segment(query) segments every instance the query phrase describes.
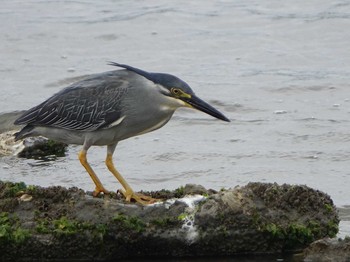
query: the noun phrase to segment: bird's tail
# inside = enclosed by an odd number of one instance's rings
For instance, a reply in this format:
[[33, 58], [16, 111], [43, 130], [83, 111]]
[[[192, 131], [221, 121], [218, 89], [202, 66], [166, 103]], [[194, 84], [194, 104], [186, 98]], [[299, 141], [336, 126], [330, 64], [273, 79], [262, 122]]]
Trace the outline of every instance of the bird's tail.
[[28, 125], [25, 126], [25, 127], [20, 130], [20, 131], [15, 133], [14, 135], [15, 137], [15, 141], [17, 141], [21, 139], [23, 139], [29, 136], [31, 136], [32, 132], [34, 128], [34, 126]]

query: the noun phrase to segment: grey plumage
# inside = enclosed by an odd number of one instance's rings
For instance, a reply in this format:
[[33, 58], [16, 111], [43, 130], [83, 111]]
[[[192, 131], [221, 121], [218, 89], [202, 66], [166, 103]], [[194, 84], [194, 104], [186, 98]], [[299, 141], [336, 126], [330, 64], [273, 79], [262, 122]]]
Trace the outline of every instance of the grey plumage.
[[27, 124], [35, 126], [47, 126], [80, 131], [93, 131], [98, 129], [107, 127], [119, 118], [121, 113], [120, 102], [125, 93], [128, 91], [127, 84], [124, 80], [118, 78], [118, 71], [116, 71], [92, 76], [68, 87], [59, 92], [41, 104], [29, 110], [23, 115], [15, 121], [15, 124]]
[[188, 84], [174, 75], [163, 73], [151, 73], [128, 65], [116, 63], [114, 62], [109, 62], [109, 65], [120, 67], [124, 68], [128, 70], [136, 73], [146, 78], [156, 84], [158, 84], [167, 87], [178, 87], [182, 89], [184, 91], [189, 94], [194, 94], [192, 90]]
[[[169, 99], [168, 97], [174, 98], [169, 89], [175, 87], [196, 98], [192, 90], [187, 83], [173, 75], [161, 73], [151, 73], [126, 65], [111, 62], [110, 64], [124, 69], [92, 75], [65, 88], [37, 106], [27, 111], [14, 122], [18, 125], [27, 125], [24, 129], [16, 134], [16, 139], [21, 139], [33, 135], [39, 135], [34, 131], [38, 131], [39, 127], [46, 128], [42, 135], [48, 135], [53, 128], [61, 129], [74, 132], [93, 132], [98, 130], [110, 128], [115, 122], [124, 117], [129, 126], [123, 128], [129, 128], [129, 135], [122, 131], [120, 136], [116, 135], [107, 143], [113, 143], [131, 136], [151, 131], [162, 126], [167, 122], [178, 107], [194, 104], [186, 98], [180, 99]], [[225, 117], [214, 108], [210, 107], [217, 117], [227, 121]], [[82, 140], [70, 142], [68, 138], [62, 136], [62, 142], [83, 144]], [[61, 139], [55, 133], [54, 139]], [[162, 107], [169, 110], [158, 110]], [[198, 107], [202, 111], [210, 113]]]
[[106, 164], [109, 169], [122, 185], [125, 190], [121, 191], [128, 202], [132, 199], [143, 204], [152, 203], [155, 199], [135, 193], [115, 168], [112, 160], [112, 156], [119, 141], [134, 136], [143, 134], [159, 128], [168, 122], [177, 108], [182, 107], [194, 108], [225, 121], [230, 121], [223, 114], [196, 96], [188, 84], [173, 75], [161, 73], [151, 73], [126, 65], [111, 62], [110, 64], [124, 69], [92, 75], [67, 87], [42, 103], [28, 110], [13, 123], [20, 125], [25, 125], [15, 136], [16, 140], [31, 136], [36, 136], [40, 135], [69, 144], [82, 144], [83, 147], [79, 154], [79, 160], [91, 177], [96, 186], [94, 195], [101, 193], [108, 193], [88, 163], [86, 155], [89, 148], [93, 145], [107, 145], [107, 151]]

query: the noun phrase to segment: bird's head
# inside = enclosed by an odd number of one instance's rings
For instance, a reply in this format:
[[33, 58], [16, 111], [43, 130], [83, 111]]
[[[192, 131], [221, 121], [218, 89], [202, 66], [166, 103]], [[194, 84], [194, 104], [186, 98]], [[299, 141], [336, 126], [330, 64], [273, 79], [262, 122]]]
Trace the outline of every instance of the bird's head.
[[138, 74], [159, 85], [162, 87], [161, 92], [164, 95], [172, 98], [177, 99], [182, 101], [184, 106], [197, 109], [223, 121], [230, 122], [230, 120], [220, 112], [209, 104], [201, 99], [195, 95], [193, 91], [187, 83], [175, 76], [169, 74], [161, 73], [152, 73], [144, 71], [143, 70], [126, 65], [113, 62], [111, 62], [108, 64], [115, 66], [121, 67]]

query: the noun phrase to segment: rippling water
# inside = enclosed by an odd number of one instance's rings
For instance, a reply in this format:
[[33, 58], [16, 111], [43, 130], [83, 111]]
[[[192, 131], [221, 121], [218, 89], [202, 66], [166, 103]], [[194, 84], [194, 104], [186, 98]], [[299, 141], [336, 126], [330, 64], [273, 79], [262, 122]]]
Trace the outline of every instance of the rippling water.
[[[233, 122], [226, 124], [201, 113], [188, 110], [179, 110], [168, 124], [158, 131], [121, 142], [116, 151], [115, 160], [120, 171], [136, 190], [172, 189], [187, 183], [198, 183], [211, 188], [233, 187], [253, 181], [304, 184], [329, 193], [338, 206], [348, 210], [350, 177], [350, 58], [350, 3], [346, 1], [310, 0], [306, 1], [93, 1], [2, 1], [0, 13], [1, 30], [0, 39], [0, 71], [1, 81], [0, 112], [27, 109], [41, 102], [70, 82], [73, 77], [110, 70], [105, 61], [115, 61], [132, 65], [149, 71], [173, 73], [188, 82], [200, 97], [210, 102], [226, 114]], [[78, 147], [70, 146], [67, 157], [54, 162], [44, 163], [8, 157], [0, 158], [1, 179], [26, 182], [30, 184], [76, 186], [89, 190], [93, 189], [92, 183], [77, 160]], [[119, 185], [104, 167], [105, 148], [96, 147], [89, 151], [89, 159], [108, 189], [118, 189]], [[350, 234], [349, 216], [343, 215], [341, 234]]]

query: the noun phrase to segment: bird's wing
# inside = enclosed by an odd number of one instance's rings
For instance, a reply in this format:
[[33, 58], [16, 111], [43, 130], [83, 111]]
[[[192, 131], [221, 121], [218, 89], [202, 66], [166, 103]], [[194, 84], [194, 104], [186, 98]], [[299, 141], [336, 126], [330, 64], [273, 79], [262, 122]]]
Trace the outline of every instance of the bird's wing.
[[91, 131], [107, 127], [111, 125], [123, 117], [121, 113], [120, 101], [126, 93], [128, 89], [128, 85], [126, 81], [120, 78], [107, 78], [99, 77], [81, 81], [70, 86], [53, 96], [41, 104], [29, 110], [14, 123], [19, 124], [28, 124], [42, 126], [58, 127], [70, 130]]

